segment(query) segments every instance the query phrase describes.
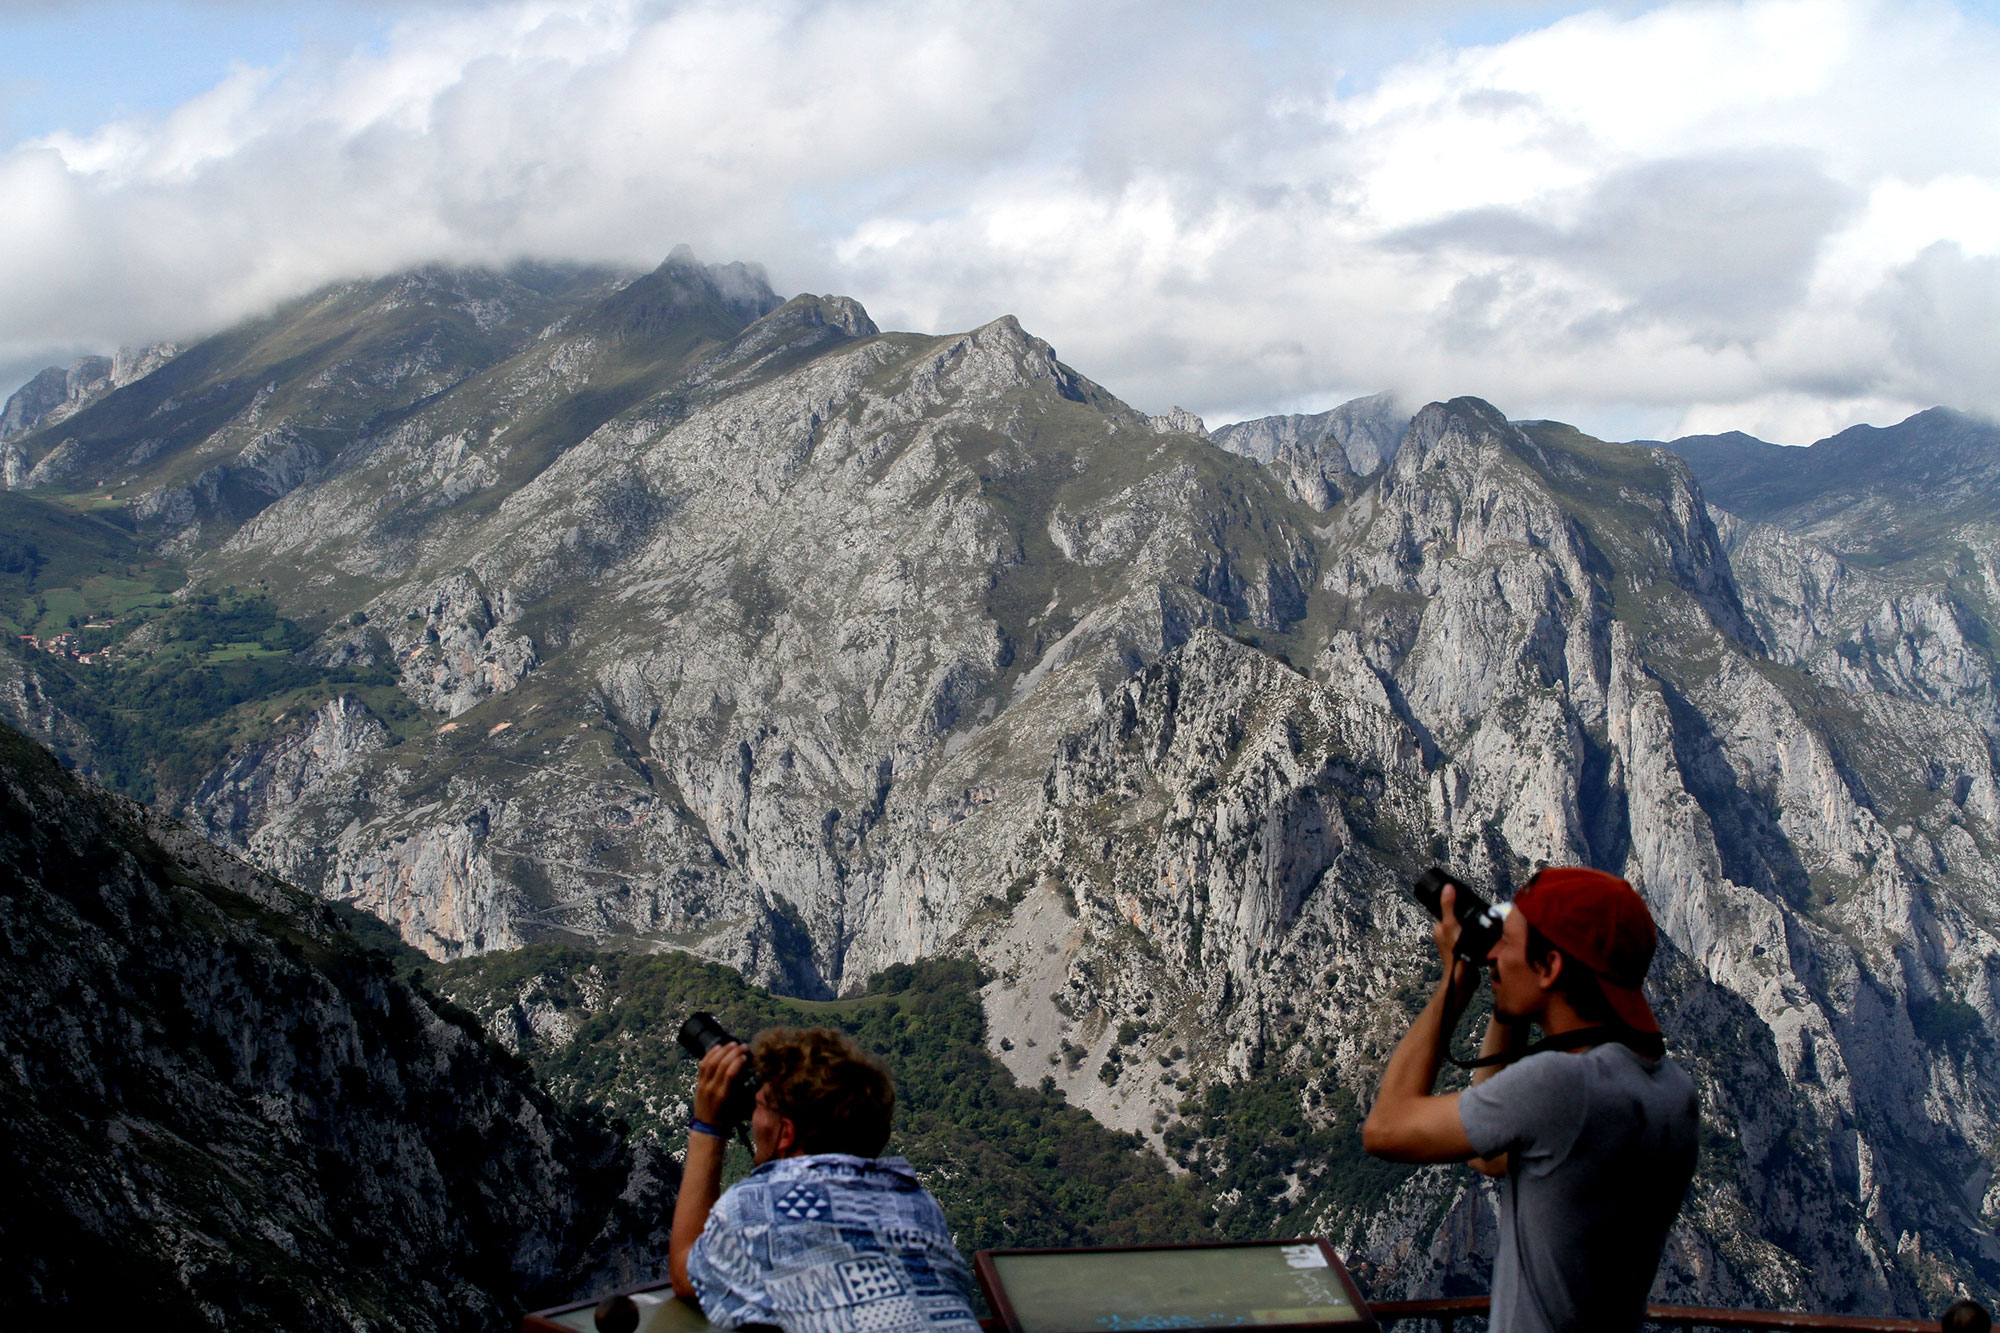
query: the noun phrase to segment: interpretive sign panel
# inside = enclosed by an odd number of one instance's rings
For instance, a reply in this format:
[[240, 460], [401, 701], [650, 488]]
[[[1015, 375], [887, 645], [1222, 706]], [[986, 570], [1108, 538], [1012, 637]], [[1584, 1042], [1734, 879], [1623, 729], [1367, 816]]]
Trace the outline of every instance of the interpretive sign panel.
[[1229, 1328], [1374, 1330], [1376, 1325], [1348, 1274], [1326, 1241], [1301, 1240], [1202, 1245], [1054, 1250], [979, 1251], [975, 1268], [990, 1305], [1010, 1333], [1106, 1333], [1113, 1330], [1184, 1330]]

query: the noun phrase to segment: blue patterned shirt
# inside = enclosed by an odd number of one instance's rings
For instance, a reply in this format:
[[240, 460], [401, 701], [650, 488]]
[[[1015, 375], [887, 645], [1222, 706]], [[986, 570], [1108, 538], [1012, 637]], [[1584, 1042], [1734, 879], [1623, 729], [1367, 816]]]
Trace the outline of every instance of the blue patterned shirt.
[[828, 1153], [777, 1159], [764, 1164], [722, 1194], [688, 1256], [687, 1271], [707, 1318], [716, 1325], [778, 1324], [788, 1333], [979, 1333], [970, 1305], [970, 1280], [938, 1205], [901, 1157], [868, 1158]]

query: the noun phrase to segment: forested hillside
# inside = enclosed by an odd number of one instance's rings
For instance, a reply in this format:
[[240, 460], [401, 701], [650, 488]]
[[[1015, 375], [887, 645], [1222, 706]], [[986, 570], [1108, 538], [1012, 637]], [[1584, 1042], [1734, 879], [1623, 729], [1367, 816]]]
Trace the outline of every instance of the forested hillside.
[[[1235, 1232], [1199, 1179], [1173, 1175], [1140, 1137], [1110, 1132], [1086, 1113], [1069, 1106], [1052, 1081], [1024, 1088], [989, 1054], [976, 964], [946, 959], [890, 967], [855, 998], [822, 1002], [792, 1001], [748, 985], [732, 970], [683, 955], [591, 954], [540, 945], [424, 970], [429, 985], [476, 1015], [560, 1096], [589, 1103], [676, 1152], [683, 1145], [693, 1066], [674, 1039], [688, 1014], [705, 1009], [743, 1039], [770, 1026], [835, 1026], [889, 1063], [898, 1090], [896, 1128], [888, 1151], [908, 1157], [944, 1206], [960, 1248], [1179, 1241]], [[731, 1154], [736, 1173], [748, 1168], [746, 1151]]]

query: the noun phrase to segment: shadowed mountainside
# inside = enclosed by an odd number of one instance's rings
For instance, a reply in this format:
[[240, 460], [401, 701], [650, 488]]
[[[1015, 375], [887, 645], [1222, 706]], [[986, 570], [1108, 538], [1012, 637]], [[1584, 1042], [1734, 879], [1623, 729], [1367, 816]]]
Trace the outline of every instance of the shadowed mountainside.
[[0, 1309], [101, 1308], [114, 1293], [123, 1317], [170, 1329], [259, 1326], [333, 1330], [367, 1326], [467, 1331], [510, 1328], [522, 1309], [663, 1270], [674, 1170], [659, 1181], [601, 1118], [562, 1110], [468, 1020], [395, 977], [385, 959], [359, 946], [329, 909], [117, 798], [83, 786], [11, 729], [0, 728], [0, 1198]]

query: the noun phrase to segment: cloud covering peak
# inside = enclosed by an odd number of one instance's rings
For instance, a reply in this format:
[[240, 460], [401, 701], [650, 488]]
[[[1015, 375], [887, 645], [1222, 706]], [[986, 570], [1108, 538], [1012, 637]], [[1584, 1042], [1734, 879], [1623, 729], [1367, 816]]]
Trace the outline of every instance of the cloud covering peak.
[[560, 258], [650, 265], [683, 241], [709, 259], [762, 261], [779, 287], [857, 295], [885, 327], [956, 330], [1011, 311], [1087, 373], [1148, 410], [1183, 402], [1213, 418], [1317, 408], [1377, 388], [1421, 398], [1473, 392], [1520, 416], [1559, 415], [1610, 435], [1740, 428], [1793, 441], [1941, 402], [1992, 414], [2000, 398], [2000, 32], [1948, 6], [1843, 0], [1668, 4], [1639, 13], [1587, 11], [1485, 46], [1432, 45], [1352, 86], [1372, 18], [1345, 7], [1285, 3], [1225, 15], [1191, 4], [754, 0], [730, 4], [520, 0], [470, 8], [413, 11], [377, 50], [298, 56], [276, 68], [243, 68], [175, 110], [17, 145], [0, 159], [0, 362], [23, 367], [36, 356], [212, 329], [324, 282], [430, 262]]

